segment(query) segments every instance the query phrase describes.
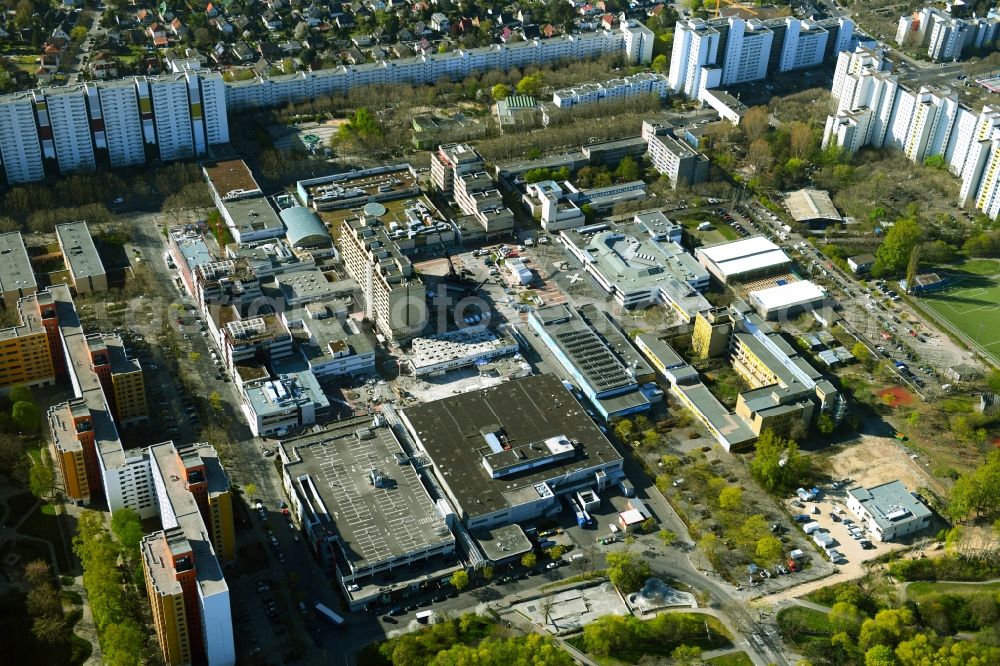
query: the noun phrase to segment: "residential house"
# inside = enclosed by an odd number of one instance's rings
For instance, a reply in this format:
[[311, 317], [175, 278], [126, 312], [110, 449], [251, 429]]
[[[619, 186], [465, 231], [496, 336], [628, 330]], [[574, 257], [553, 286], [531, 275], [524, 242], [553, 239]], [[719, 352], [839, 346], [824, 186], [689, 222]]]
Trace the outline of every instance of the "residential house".
[[440, 12], [437, 12], [431, 15], [431, 28], [438, 32], [444, 32], [449, 31], [450, 23], [446, 15]]
[[236, 16], [229, 19], [236, 33], [242, 34], [250, 26], [251, 22], [249, 18], [242, 14]]
[[113, 79], [118, 78], [119, 74], [118, 65], [115, 59], [108, 53], [103, 51], [99, 51], [94, 54], [87, 66], [89, 74], [92, 79], [101, 80]]
[[170, 32], [179, 39], [183, 39], [188, 33], [188, 29], [183, 23], [180, 18], [174, 18], [170, 23]]
[[256, 60], [257, 56], [256, 52], [245, 43], [241, 41], [235, 44], [232, 48], [233, 54], [237, 61], [244, 63], [252, 62]]
[[210, 23], [218, 30], [224, 34], [229, 35], [234, 34], [234, 28], [230, 22], [225, 17], [220, 15], [211, 20]]
[[154, 21], [147, 29], [147, 33], [152, 39], [154, 46], [161, 48], [165, 48], [168, 44], [165, 27], [160, 23]]
[[266, 29], [273, 32], [279, 30], [283, 27], [283, 23], [280, 17], [272, 11], [268, 9], [261, 17], [261, 21]]

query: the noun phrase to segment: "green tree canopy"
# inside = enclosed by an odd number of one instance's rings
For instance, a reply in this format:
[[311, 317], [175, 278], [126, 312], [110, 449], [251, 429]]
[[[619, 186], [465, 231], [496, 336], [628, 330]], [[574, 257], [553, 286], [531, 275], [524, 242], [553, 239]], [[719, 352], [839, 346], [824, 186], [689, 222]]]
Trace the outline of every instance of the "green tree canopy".
[[809, 472], [809, 460], [801, 455], [795, 442], [777, 435], [769, 429], [762, 432], [756, 444], [755, 456], [750, 465], [751, 474], [770, 492], [783, 492], [793, 489], [801, 483]]
[[540, 74], [526, 75], [516, 84], [516, 91], [521, 95], [526, 95], [536, 97], [540, 94], [543, 84], [542, 79]]
[[511, 95], [511, 87], [503, 83], [496, 83], [491, 89], [490, 93], [493, 100], [495, 102], [505, 99]]
[[626, 593], [638, 591], [651, 575], [651, 567], [646, 560], [629, 552], [621, 551], [613, 551], [606, 554], [607, 570], [608, 576], [612, 583], [621, 590]]
[[11, 415], [14, 423], [21, 433], [35, 433], [39, 429], [41, 422], [41, 413], [38, 407], [34, 403], [26, 401], [21, 401], [14, 404]]
[[469, 575], [465, 570], [461, 570], [452, 574], [450, 582], [455, 589], [460, 591], [469, 585]]
[[882, 277], [901, 274], [906, 268], [914, 247], [920, 242], [923, 232], [915, 215], [910, 215], [898, 219], [888, 231], [876, 251], [876, 259], [873, 269], [873, 276]]
[[723, 488], [719, 495], [718, 500], [720, 508], [729, 511], [735, 511], [741, 509], [743, 505], [743, 492], [741, 488], [737, 486], [731, 485]]

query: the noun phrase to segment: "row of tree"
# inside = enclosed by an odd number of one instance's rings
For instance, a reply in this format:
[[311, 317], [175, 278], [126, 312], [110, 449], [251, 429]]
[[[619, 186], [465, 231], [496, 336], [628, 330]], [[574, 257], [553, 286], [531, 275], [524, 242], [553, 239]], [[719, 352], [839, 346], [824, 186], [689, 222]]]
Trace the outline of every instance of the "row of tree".
[[[83, 570], [83, 580], [98, 633], [105, 663], [116, 666], [130, 666], [153, 658], [155, 654], [147, 643], [148, 633], [144, 620], [144, 603], [137, 591], [144, 589], [139, 561], [139, 543], [142, 533], [137, 514], [129, 509], [121, 509], [112, 515], [114, 534], [106, 527], [103, 512], [85, 510], [80, 516], [73, 542], [73, 550], [80, 559]], [[118, 566], [119, 557], [125, 561], [124, 573]]]
[[606, 615], [584, 626], [582, 642], [587, 652], [602, 657], [616, 655], [621, 661], [623, 654], [634, 655], [652, 654], [657, 655], [670, 655], [675, 663], [702, 663], [696, 658], [700, 651], [682, 650], [673, 655], [678, 646], [686, 645], [697, 649], [701, 646], [717, 647], [729, 644], [731, 637], [714, 617], [691, 613], [662, 613], [645, 622], [633, 616]]

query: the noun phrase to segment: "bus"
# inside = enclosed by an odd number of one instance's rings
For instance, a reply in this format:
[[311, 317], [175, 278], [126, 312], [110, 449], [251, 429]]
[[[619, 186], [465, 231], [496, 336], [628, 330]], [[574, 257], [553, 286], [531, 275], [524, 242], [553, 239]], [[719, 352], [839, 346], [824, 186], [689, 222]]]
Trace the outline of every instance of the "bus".
[[334, 612], [326, 606], [319, 602], [314, 605], [316, 612], [323, 616], [337, 627], [345, 625], [345, 620], [341, 616]]

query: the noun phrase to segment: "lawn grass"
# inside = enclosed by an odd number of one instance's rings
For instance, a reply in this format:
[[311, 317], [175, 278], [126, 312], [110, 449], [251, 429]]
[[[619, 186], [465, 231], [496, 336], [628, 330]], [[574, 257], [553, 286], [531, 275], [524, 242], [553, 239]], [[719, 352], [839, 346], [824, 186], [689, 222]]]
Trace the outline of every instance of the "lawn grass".
[[793, 624], [798, 624], [805, 632], [813, 634], [827, 634], [832, 633], [827, 613], [799, 606], [794, 606], [784, 609], [778, 613], [777, 622], [782, 629]]
[[966, 273], [983, 276], [991, 276], [1000, 274], [1000, 263], [993, 259], [970, 259], [956, 266], [955, 269]]
[[946, 289], [915, 298], [917, 302], [934, 312], [964, 334], [970, 341], [979, 346], [983, 353], [994, 358], [1000, 358], [1000, 278], [983, 275], [970, 274], [965, 277], [960, 277]]
[[56, 555], [58, 566], [61, 572], [67, 572], [71, 570], [72, 566], [67, 557], [58, 523], [58, 519], [51, 507], [49, 509], [52, 513], [46, 511], [46, 504], [33, 511], [26, 521], [20, 525], [17, 533], [45, 540], [52, 544]]
[[715, 657], [704, 661], [705, 664], [711, 664], [714, 666], [753, 666], [753, 662], [745, 652], [734, 652], [728, 654]]
[[915, 582], [906, 587], [907, 599], [919, 603], [929, 596], [945, 594], [950, 595], [970, 595], [980, 593], [988, 593], [1000, 591], [1000, 583], [978, 584], [951, 582]]

